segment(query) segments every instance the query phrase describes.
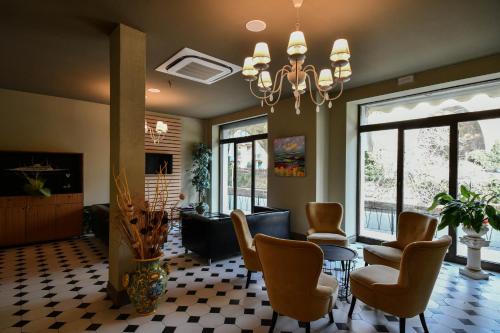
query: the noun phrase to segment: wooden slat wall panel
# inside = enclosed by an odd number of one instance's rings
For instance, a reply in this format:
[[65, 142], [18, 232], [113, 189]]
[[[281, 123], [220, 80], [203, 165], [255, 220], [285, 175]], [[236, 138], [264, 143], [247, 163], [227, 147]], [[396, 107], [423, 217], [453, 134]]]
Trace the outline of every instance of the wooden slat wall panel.
[[[167, 153], [173, 155], [173, 167], [172, 174], [167, 175], [168, 185], [167, 184], [168, 196], [168, 205], [171, 206], [175, 204], [178, 200], [179, 195], [182, 191], [181, 184], [181, 175], [183, 168], [181, 161], [181, 135], [182, 127], [181, 120], [177, 118], [165, 115], [166, 116], [146, 112], [145, 117], [148, 125], [154, 128], [157, 121], [162, 121], [167, 123], [168, 127], [168, 131], [159, 144], [154, 144], [149, 135], [150, 134], [145, 134], [145, 151], [153, 153]], [[154, 197], [156, 185], [156, 177], [153, 175], [145, 175], [145, 192], [146, 200], [152, 201]]]

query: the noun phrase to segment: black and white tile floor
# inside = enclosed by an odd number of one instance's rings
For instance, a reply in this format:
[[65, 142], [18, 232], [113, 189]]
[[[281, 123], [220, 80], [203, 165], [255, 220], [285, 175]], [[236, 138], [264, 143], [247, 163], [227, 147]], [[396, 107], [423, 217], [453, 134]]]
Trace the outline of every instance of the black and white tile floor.
[[[249, 289], [244, 289], [246, 272], [239, 257], [213, 263], [210, 267], [194, 255], [184, 255], [179, 234], [172, 234], [165, 250], [171, 267], [168, 293], [155, 314], [148, 316], [138, 316], [130, 305], [115, 309], [106, 297], [105, 289], [108, 274], [106, 249], [98, 240], [91, 237], [17, 248], [0, 250], [0, 332], [81, 332], [86, 331], [109, 332], [173, 332], [177, 333], [242, 332], [268, 332], [272, 312], [261, 275], [257, 274]], [[426, 312], [430, 332], [456, 333], [469, 332], [500, 332], [500, 276], [492, 274], [490, 281], [479, 282], [460, 277], [457, 266], [445, 262]], [[358, 302], [352, 321], [347, 320], [348, 303], [337, 301], [334, 312], [335, 324], [329, 325], [326, 317], [311, 324], [313, 332], [398, 332], [398, 319], [375, 310]], [[305, 332], [294, 320], [280, 316], [275, 332]], [[409, 332], [422, 332], [418, 317], [410, 319], [407, 325]], [[361, 244], [355, 244], [354, 248], [361, 250]]]

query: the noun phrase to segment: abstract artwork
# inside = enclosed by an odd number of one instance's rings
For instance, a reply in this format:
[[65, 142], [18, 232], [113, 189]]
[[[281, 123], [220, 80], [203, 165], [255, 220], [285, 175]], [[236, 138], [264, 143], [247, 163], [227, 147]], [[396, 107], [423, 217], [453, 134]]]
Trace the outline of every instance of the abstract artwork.
[[279, 138], [274, 140], [274, 169], [275, 175], [280, 176], [303, 177], [305, 176], [305, 136], [294, 136], [296, 137]]

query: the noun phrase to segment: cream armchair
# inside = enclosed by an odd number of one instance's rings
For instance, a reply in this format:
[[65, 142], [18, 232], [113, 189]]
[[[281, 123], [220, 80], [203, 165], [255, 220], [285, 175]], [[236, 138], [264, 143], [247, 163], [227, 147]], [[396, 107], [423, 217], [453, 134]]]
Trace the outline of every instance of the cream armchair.
[[402, 255], [405, 248], [410, 243], [418, 241], [429, 241], [433, 238], [437, 225], [437, 219], [430, 216], [414, 212], [403, 212], [399, 214], [396, 241], [386, 242], [381, 245], [369, 245], [364, 247], [363, 251], [363, 255], [366, 265], [373, 264], [384, 265], [399, 269]]
[[330, 244], [348, 247], [348, 241], [345, 232], [340, 227], [343, 215], [343, 206], [339, 203], [324, 203], [310, 202], [306, 204], [306, 214], [310, 228], [308, 231], [307, 240], [317, 244]]
[[245, 266], [247, 270], [247, 275], [246, 288], [248, 288], [251, 280], [251, 276], [253, 272], [261, 271], [261, 266], [253, 243], [253, 239], [250, 232], [245, 214], [240, 210], [236, 209], [231, 213], [231, 217], [237, 238], [240, 249], [244, 262]]
[[351, 291], [353, 296], [348, 316], [351, 319], [357, 298], [370, 306], [400, 318], [400, 333], [405, 333], [405, 319], [419, 315], [424, 332], [428, 332], [425, 320], [424, 313], [440, 270], [446, 252], [451, 243], [451, 237], [446, 235], [437, 240], [431, 241], [421, 241], [412, 243], [405, 247], [402, 256], [400, 270], [387, 266], [379, 265], [373, 265], [356, 270], [350, 274]]
[[272, 323], [269, 332], [273, 332], [279, 314], [287, 316], [306, 324], [306, 332], [310, 332], [310, 322], [318, 319], [329, 313], [330, 323], [333, 323], [333, 307], [337, 298], [338, 284], [334, 277], [322, 273], [323, 261], [323, 252], [317, 245], [309, 242], [279, 239], [261, 234], [256, 234], [255, 239], [256, 248], [262, 267], [270, 303], [273, 309]]

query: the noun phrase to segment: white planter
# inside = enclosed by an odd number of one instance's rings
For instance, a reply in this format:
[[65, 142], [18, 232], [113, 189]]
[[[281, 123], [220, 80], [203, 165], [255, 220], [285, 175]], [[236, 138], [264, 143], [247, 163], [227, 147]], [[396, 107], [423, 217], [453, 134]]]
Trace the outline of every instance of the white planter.
[[485, 235], [486, 235], [489, 230], [489, 228], [487, 224], [483, 224], [481, 228], [479, 233], [474, 230], [473, 228], [462, 226], [462, 229], [467, 236], [474, 237], [481, 237]]
[[489, 275], [481, 270], [481, 248], [489, 246], [490, 242], [482, 238], [489, 230], [488, 225], [483, 225], [479, 233], [474, 230], [475, 229], [464, 227], [462, 228], [466, 236], [460, 237], [460, 242], [467, 245], [467, 263], [466, 267], [459, 270], [461, 274], [473, 279], [488, 279]]

